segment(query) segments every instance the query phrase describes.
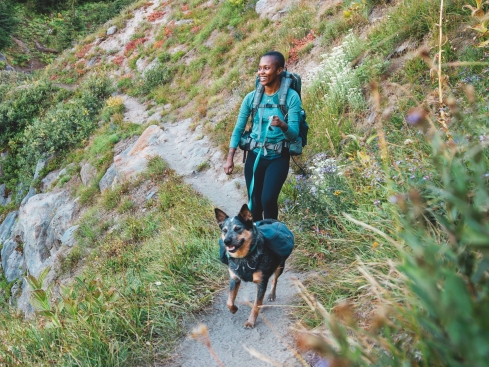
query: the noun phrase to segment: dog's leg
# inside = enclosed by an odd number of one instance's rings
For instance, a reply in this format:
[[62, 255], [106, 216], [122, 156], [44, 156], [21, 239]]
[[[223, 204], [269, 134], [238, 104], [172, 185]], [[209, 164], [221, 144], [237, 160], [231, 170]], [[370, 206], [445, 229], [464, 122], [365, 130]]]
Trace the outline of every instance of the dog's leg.
[[276, 290], [278, 278], [283, 272], [283, 271], [285, 263], [284, 260], [277, 268], [274, 273], [274, 277], [272, 281], [272, 287], [270, 293], [268, 297], [268, 301], [273, 302], [276, 300]]
[[244, 327], [247, 328], [254, 328], [258, 314], [260, 310], [260, 306], [263, 304], [263, 300], [265, 295], [268, 282], [268, 278], [266, 279], [263, 278], [263, 274], [261, 272], [257, 272], [253, 274], [253, 282], [257, 284], [257, 295], [249, 317], [247, 321], [245, 322]]
[[230, 286], [228, 298], [227, 302], [227, 306], [231, 313], [233, 314], [237, 312], [238, 308], [234, 303], [240, 286], [241, 282], [240, 278], [235, 275], [231, 270], [229, 270], [230, 276]]

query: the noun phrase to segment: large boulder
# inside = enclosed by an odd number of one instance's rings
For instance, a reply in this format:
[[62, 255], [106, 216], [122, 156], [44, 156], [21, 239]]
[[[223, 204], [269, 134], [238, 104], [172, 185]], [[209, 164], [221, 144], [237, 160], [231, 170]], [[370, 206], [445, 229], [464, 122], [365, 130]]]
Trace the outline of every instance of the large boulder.
[[139, 174], [146, 170], [149, 159], [155, 156], [163, 156], [160, 145], [164, 143], [163, 134], [163, 130], [159, 127], [155, 125], [150, 125], [143, 133], [135, 143], [120, 154], [114, 157], [114, 162], [107, 171], [99, 183], [100, 190], [103, 191], [120, 183], [132, 180]]
[[61, 245], [63, 235], [68, 228], [71, 227], [76, 204], [70, 198], [68, 192], [63, 191], [58, 193], [53, 193], [41, 194], [31, 197], [27, 203], [19, 209], [18, 220], [13, 232], [13, 239], [19, 244], [23, 244], [23, 256], [26, 268], [30, 274], [36, 277], [40, 274], [45, 267], [52, 264], [52, 257], [57, 251]]

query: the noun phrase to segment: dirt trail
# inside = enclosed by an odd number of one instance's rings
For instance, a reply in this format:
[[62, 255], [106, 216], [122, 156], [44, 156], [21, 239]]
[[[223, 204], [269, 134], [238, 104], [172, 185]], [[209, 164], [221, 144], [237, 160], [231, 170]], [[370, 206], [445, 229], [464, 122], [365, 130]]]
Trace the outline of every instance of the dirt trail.
[[[227, 291], [223, 289], [209, 308], [196, 317], [195, 322], [187, 325], [186, 335], [200, 323], [207, 325], [212, 346], [225, 366], [265, 366], [269, 364], [251, 356], [245, 347], [253, 349], [273, 359], [281, 366], [294, 366], [299, 365], [286, 344], [293, 345], [292, 336], [288, 333], [291, 322], [288, 314], [297, 294], [293, 281], [299, 275], [289, 270], [286, 265], [286, 270], [279, 280], [276, 303], [265, 302], [265, 307], [263, 311], [267, 323], [260, 317], [255, 328], [251, 330], [244, 329], [243, 325], [249, 315], [250, 309], [249, 303], [254, 301], [257, 285], [244, 283], [237, 297], [238, 312], [232, 316], [226, 306]], [[210, 199], [215, 205], [231, 215], [235, 215], [246, 201], [244, 180], [242, 174], [236, 174], [234, 179], [224, 174], [222, 168], [223, 156], [212, 144], [208, 137], [202, 134], [201, 127], [193, 128], [191, 118], [174, 123], [160, 123], [165, 137], [164, 142], [160, 148], [164, 153], [164, 158], [172, 169], [181, 176], [199, 192]], [[179, 343], [172, 360], [156, 365], [174, 367], [219, 366], [202, 344], [189, 338], [185, 338]], [[137, 120], [137, 123], [145, 123], [148, 118], [145, 113], [145, 106], [132, 99], [125, 99], [131, 116], [145, 117]], [[204, 163], [207, 168], [199, 172], [198, 167]], [[237, 161], [241, 158], [236, 156]]]
[[[278, 283], [276, 302], [265, 302], [262, 314], [268, 322], [259, 317], [255, 329], [244, 329], [243, 325], [250, 312], [250, 302], [253, 302], [256, 294], [256, 285], [244, 283], [241, 287], [236, 303], [240, 310], [233, 316], [226, 307], [227, 289], [220, 291], [211, 305], [186, 325], [186, 336], [202, 322], [208, 327], [212, 347], [225, 366], [265, 366], [269, 364], [252, 356], [244, 347], [253, 349], [276, 361], [276, 365], [285, 366], [296, 366], [300, 365], [286, 344], [294, 345], [290, 332], [291, 320], [287, 315], [298, 293], [292, 281], [300, 275], [293, 273], [287, 266]], [[133, 97], [122, 95], [126, 109], [123, 121], [141, 124], [153, 123], [163, 129], [164, 140], [158, 148], [169, 166], [197, 191], [212, 201], [216, 207], [220, 208], [230, 215], [237, 214], [242, 205], [247, 202], [245, 184], [243, 173], [238, 173], [230, 177], [224, 174], [222, 166], [225, 158], [209, 139], [199, 124], [189, 119], [169, 123], [161, 116], [164, 107], [156, 108], [149, 114], [146, 106]], [[179, 343], [171, 360], [158, 362], [155, 366], [185, 367], [200, 366], [220, 366], [202, 344], [185, 336]], [[155, 0], [149, 7], [137, 9], [125, 27], [98, 45], [105, 50], [120, 50], [110, 55], [111, 59], [119, 56], [140, 22], [162, 4], [162, 0]], [[126, 60], [120, 69], [113, 74], [114, 78], [131, 71]], [[158, 27], [154, 26], [146, 35], [150, 41], [154, 39]], [[142, 73], [147, 66], [147, 60], [142, 60], [137, 70]], [[157, 23], [165, 23], [168, 16], [164, 16]], [[234, 163], [240, 163], [242, 157], [238, 154]], [[228, 104], [222, 108], [227, 110], [233, 107]], [[240, 103], [234, 100], [228, 103]]]
[[[250, 303], [254, 300], [256, 293], [256, 285], [251, 283], [243, 283], [240, 288], [236, 303], [239, 309], [234, 315], [230, 313], [226, 306], [227, 291], [222, 291], [208, 310], [197, 316], [195, 324], [190, 326], [190, 330], [201, 323], [207, 326], [212, 347], [223, 365], [228, 367], [271, 366], [268, 363], [252, 356], [245, 348], [252, 349], [275, 361], [275, 365], [286, 366], [301, 366], [289, 347], [295, 347], [289, 330], [292, 323], [287, 314], [292, 310], [289, 306], [293, 304], [297, 292], [293, 280], [299, 275], [287, 270], [286, 264], [286, 270], [279, 279], [276, 302], [264, 301], [264, 306], [254, 329], [245, 329], [243, 325], [250, 312]], [[219, 366], [206, 347], [199, 342], [187, 337], [177, 348], [173, 360], [158, 366], [182, 367]]]
[[[250, 312], [250, 302], [254, 302], [257, 285], [242, 283], [236, 303], [240, 309], [233, 316], [226, 307], [227, 290], [223, 289], [209, 308], [195, 317], [195, 322], [187, 324], [186, 331], [187, 336], [201, 322], [208, 327], [212, 346], [225, 366], [265, 366], [270, 365], [253, 357], [244, 347], [256, 350], [274, 360], [281, 366], [296, 366], [300, 365], [286, 345], [293, 345], [292, 337], [289, 332], [291, 321], [288, 314], [298, 292], [292, 281], [300, 276], [290, 270], [287, 266], [278, 283], [276, 303], [265, 301], [263, 312], [267, 322], [260, 317], [255, 328], [250, 330], [242, 327]], [[231, 215], [235, 215], [243, 204], [247, 202], [243, 174], [238, 174], [231, 178], [223, 173], [223, 155], [202, 132], [201, 127], [193, 128], [191, 118], [173, 123], [159, 123], [165, 136], [164, 142], [159, 149], [164, 152], [164, 159], [175, 172], [180, 175], [199, 192], [210, 199], [215, 205]], [[202, 344], [189, 338], [185, 338], [179, 344], [171, 361], [163, 362], [155, 366], [187, 367], [206, 366], [219, 366]], [[142, 123], [155, 119], [156, 114], [148, 118], [145, 112], [146, 107], [135, 100], [123, 96], [128, 110], [126, 116], [139, 117], [133, 122]], [[204, 163], [206, 168], [199, 172], [198, 167]], [[242, 157], [235, 157], [237, 163]]]

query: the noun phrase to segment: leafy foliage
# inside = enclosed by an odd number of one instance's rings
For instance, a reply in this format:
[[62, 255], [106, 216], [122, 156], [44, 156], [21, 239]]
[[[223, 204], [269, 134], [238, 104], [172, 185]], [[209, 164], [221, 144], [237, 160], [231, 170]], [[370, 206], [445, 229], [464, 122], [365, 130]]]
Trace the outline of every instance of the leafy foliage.
[[51, 104], [55, 93], [58, 89], [49, 81], [41, 79], [31, 84], [17, 86], [10, 84], [5, 85], [11, 90], [4, 94], [0, 106], [0, 146], [6, 145], [7, 142], [17, 134], [23, 131], [26, 126], [42, 111]]
[[0, 2], [0, 51], [7, 47], [11, 45], [11, 36], [14, 32], [16, 28], [17, 23], [17, 19], [15, 17], [15, 13], [13, 3], [9, 0]]

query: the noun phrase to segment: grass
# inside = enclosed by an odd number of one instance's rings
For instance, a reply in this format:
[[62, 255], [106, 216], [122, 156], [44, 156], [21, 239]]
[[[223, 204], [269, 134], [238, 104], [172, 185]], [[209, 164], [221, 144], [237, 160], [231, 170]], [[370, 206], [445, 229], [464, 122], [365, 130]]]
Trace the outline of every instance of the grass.
[[[68, 272], [77, 264], [85, 262], [90, 265], [67, 290], [71, 304], [79, 312], [71, 313], [59, 303], [53, 302], [50, 309], [56, 310], [56, 318], [65, 326], [44, 329], [39, 327], [43, 323], [55, 322], [54, 318], [39, 316], [27, 322], [15, 317], [8, 320], [9, 336], [5, 335], [4, 346], [14, 345], [15, 355], [5, 354], [6, 349], [2, 348], [2, 360], [9, 365], [39, 365], [47, 361], [52, 365], [66, 365], [82, 359], [88, 365], [131, 365], [162, 360], [181, 333], [181, 320], [191, 312], [199, 309], [212, 300], [213, 290], [217, 290], [225, 273], [213, 252], [217, 230], [210, 203], [195, 194], [190, 187], [184, 185], [173, 174], [169, 173], [158, 191], [168, 194], [163, 204], [158, 197], [158, 204], [147, 214], [138, 213], [134, 203], [128, 205], [129, 199], [122, 199], [119, 209], [123, 206], [133, 208], [131, 212], [120, 210], [121, 219], [115, 227], [104, 219], [115, 201], [113, 197], [118, 190], [112, 191], [83, 215], [77, 235], [79, 243], [63, 261], [61, 271]], [[60, 356], [50, 347], [52, 343], [69, 348], [70, 352]], [[90, 336], [80, 331], [87, 327], [91, 329]], [[120, 346], [116, 354], [112, 348], [115, 342]], [[96, 289], [99, 294], [92, 299]], [[100, 269], [95, 274], [92, 269]]]
[[[319, 15], [315, 6], [302, 2], [282, 18], [280, 24], [258, 18], [252, 9], [237, 9], [226, 3], [203, 8], [200, 2], [172, 2], [174, 20], [188, 18], [181, 7], [187, 4], [196, 20], [196, 24], [161, 28], [157, 37], [160, 47], [156, 49], [148, 42], [139, 46], [139, 55], [129, 60], [133, 68], [139, 57], [158, 58], [158, 68], [143, 79], [136, 71], [118, 78], [117, 87], [121, 92], [143, 97], [149, 102], [172, 105], [163, 115], [163, 121], [175, 121], [188, 116], [200, 122], [218, 146], [226, 149], [239, 106], [231, 106], [224, 117], [216, 122], [210, 110], [235, 97], [241, 98], [253, 88], [255, 67], [261, 53], [277, 48], [287, 55], [294, 43], [313, 31], [320, 39], [300, 50], [299, 61], [320, 45], [322, 53], [331, 54], [331, 45], [339, 45], [351, 30], [364, 33], [367, 38], [355, 43], [360, 46], [347, 58], [348, 68], [362, 99], [358, 106], [345, 98], [325, 99], [331, 79], [303, 91], [303, 101], [311, 128], [306, 152], [301, 161], [309, 172], [316, 153], [325, 153], [341, 167], [342, 177], [331, 177], [319, 184], [287, 181], [280, 198], [281, 215], [296, 235], [296, 249], [293, 262], [297, 269], [318, 274], [306, 281], [306, 287], [327, 310], [337, 310], [346, 300], [354, 305], [366, 326], [374, 320], [376, 303], [371, 286], [360, 269], [367, 269], [384, 281], [399, 284], [392, 266], [401, 256], [400, 250], [381, 237], [344, 217], [344, 211], [356, 220], [372, 225], [394, 238], [402, 228], [398, 207], [392, 201], [401, 200], [415, 188], [426, 189], [429, 184], [437, 185], [435, 168], [429, 158], [433, 153], [429, 134], [422, 134], [405, 120], [412, 108], [420, 106], [435, 111], [439, 107], [429, 101], [438, 81], [430, 79], [428, 64], [413, 56], [391, 73], [389, 65], [397, 47], [406, 40], [434, 45], [439, 3], [434, 1], [407, 0], [393, 4], [372, 0], [348, 19], [343, 10], [354, 9], [354, 1], [347, 1]], [[198, 196], [167, 168], [167, 164], [159, 157], [152, 157], [139, 183], [148, 180], [158, 185], [158, 193], [151, 201], [140, 203], [133, 197], [138, 183], [99, 193], [97, 185], [75, 188], [80, 204], [86, 206], [77, 235], [78, 244], [62, 263], [62, 273], [69, 273], [79, 267], [80, 276], [70, 287], [63, 304], [52, 302], [50, 311], [26, 321], [14, 314], [0, 314], [9, 333], [0, 334], [5, 341], [0, 349], [0, 363], [11, 365], [74, 364], [81, 360], [86, 365], [135, 365], [154, 364], [162, 360], [182, 331], [182, 322], [210, 301], [225, 274], [215, 255], [216, 230], [210, 204]], [[123, 106], [113, 96], [100, 113], [101, 126], [90, 140], [64, 158], [64, 165], [89, 161], [96, 167], [100, 178], [112, 162], [114, 144], [141, 133], [147, 126], [122, 123]], [[444, 60], [483, 61], [485, 51], [471, 47], [467, 39], [455, 42], [468, 15], [461, 9], [466, 1], [447, 1]], [[443, 71], [450, 77], [444, 86], [446, 97], [453, 95], [465, 111], [473, 107], [463, 85], [469, 83], [475, 87], [475, 99], [487, 106], [487, 67], [479, 65]], [[326, 322], [319, 314], [302, 309], [295, 316], [307, 327], [318, 327]], [[380, 22], [368, 26], [367, 11], [378, 5], [386, 6], [387, 16]], [[477, 133], [466, 120], [460, 126], [466, 136], [484, 137], [488, 129], [477, 124]], [[68, 52], [47, 73], [53, 77], [56, 66], [73, 64], [77, 59]], [[122, 24], [131, 15], [126, 12], [113, 22]], [[53, 98], [60, 101], [71, 97], [58, 92]], [[140, 38], [150, 25], [146, 23], [136, 38]], [[78, 80], [79, 76], [66, 73], [62, 77]], [[62, 327], [56, 326], [52, 313], [60, 319]], [[208, 169], [204, 161], [196, 170]], [[76, 312], [71, 312], [68, 305], [77, 305]], [[173, 51], [180, 44], [185, 51]], [[0, 283], [5, 290], [11, 285]]]

